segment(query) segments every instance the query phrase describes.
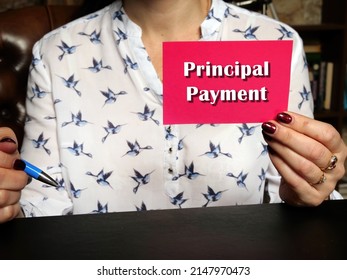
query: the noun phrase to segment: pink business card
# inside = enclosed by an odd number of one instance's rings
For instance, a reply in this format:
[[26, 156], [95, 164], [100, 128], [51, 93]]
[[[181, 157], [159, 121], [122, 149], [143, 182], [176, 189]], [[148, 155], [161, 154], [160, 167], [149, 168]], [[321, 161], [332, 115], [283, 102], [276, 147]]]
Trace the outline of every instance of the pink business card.
[[210, 42], [206, 41], [192, 42], [164, 42], [163, 47], [163, 98], [164, 124], [198, 124], [209, 123], [213, 124], [224, 123], [263, 122], [273, 118], [277, 113], [287, 109], [288, 103], [292, 50], [292, 41], [282, 41], [228, 41]]

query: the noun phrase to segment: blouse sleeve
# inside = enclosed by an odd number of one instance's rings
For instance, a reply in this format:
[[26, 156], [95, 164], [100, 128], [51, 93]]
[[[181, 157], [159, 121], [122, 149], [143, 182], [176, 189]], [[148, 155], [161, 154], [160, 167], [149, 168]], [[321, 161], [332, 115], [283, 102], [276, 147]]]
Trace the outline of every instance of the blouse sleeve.
[[38, 166], [53, 178], [59, 183], [59, 187], [52, 187], [44, 184], [36, 180], [32, 180], [23, 191], [21, 199], [21, 206], [26, 216], [61, 215], [70, 213], [72, 209], [72, 202], [62, 180], [61, 168], [59, 154], [59, 144], [57, 140], [55, 105], [60, 100], [55, 100], [51, 88], [51, 75], [49, 65], [45, 65], [44, 55], [42, 46], [45, 42], [42, 40], [35, 44], [33, 51], [33, 59], [28, 80], [27, 97], [26, 104], [27, 116], [25, 128], [25, 134], [21, 153], [23, 158], [32, 163]]

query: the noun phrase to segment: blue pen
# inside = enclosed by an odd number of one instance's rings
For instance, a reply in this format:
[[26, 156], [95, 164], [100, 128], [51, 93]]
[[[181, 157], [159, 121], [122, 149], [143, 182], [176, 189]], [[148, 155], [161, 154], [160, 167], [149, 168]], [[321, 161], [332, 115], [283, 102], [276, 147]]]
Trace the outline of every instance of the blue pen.
[[37, 167], [30, 163], [24, 160], [20, 159], [19, 159], [14, 162], [13, 168], [17, 170], [21, 170], [31, 177], [49, 185], [56, 187], [60, 186], [59, 185], [56, 181], [43, 171]]

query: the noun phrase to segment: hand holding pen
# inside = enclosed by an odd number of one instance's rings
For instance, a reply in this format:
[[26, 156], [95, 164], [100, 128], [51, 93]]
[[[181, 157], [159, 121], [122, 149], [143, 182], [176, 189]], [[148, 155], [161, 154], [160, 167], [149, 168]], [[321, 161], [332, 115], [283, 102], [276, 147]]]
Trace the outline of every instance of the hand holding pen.
[[55, 187], [59, 186], [57, 182], [46, 173], [37, 167], [30, 163], [26, 161], [21, 159], [17, 159], [14, 163], [13, 168], [16, 170], [21, 170], [23, 171], [32, 178], [36, 179], [44, 183]]
[[19, 158], [19, 155], [17, 141], [16, 137], [14, 133], [11, 129], [7, 128], [0, 128], [0, 223], [2, 223], [23, 215], [19, 203], [22, 189], [26, 186], [28, 180], [28, 176], [24, 172], [15, 170], [13, 168], [14, 161]]

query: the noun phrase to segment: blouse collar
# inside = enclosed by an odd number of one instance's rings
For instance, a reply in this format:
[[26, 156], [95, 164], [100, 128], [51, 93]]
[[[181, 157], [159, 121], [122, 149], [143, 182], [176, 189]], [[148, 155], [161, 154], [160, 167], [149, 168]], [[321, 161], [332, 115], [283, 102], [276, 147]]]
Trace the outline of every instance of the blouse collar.
[[[202, 39], [205, 40], [215, 35], [219, 29], [224, 17], [227, 15], [228, 7], [223, 0], [212, 0], [211, 7], [206, 17], [201, 25]], [[123, 8], [122, 0], [118, 0], [110, 5], [110, 14], [113, 21], [117, 21], [116, 26], [124, 30], [127, 36], [136, 37], [142, 37], [142, 32], [141, 28], [128, 17]]]

